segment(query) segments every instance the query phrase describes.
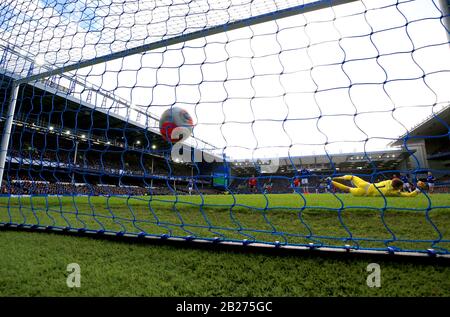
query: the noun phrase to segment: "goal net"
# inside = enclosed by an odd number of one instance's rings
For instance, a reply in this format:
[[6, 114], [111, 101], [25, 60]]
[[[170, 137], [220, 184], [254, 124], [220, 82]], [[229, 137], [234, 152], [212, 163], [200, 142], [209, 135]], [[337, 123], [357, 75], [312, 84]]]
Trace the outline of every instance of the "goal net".
[[442, 0], [338, 0], [334, 1], [264, 0], [152, 0], [130, 1], [108, 0], [4, 0], [0, 5], [0, 128], [2, 132], [0, 163], [0, 225], [38, 229], [276, 247], [449, 255], [450, 229], [449, 190], [450, 54], [449, 2]]

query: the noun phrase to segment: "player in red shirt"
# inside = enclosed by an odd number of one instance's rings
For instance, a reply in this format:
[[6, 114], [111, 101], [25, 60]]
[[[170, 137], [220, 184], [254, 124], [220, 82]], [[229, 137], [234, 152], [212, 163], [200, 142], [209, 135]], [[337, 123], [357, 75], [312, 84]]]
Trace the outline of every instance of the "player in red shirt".
[[257, 180], [254, 175], [248, 180], [248, 186], [251, 192], [252, 192], [256, 193], [257, 191]]
[[300, 179], [298, 178], [294, 178], [293, 182], [294, 188], [294, 193], [295, 193], [297, 188], [300, 188]]

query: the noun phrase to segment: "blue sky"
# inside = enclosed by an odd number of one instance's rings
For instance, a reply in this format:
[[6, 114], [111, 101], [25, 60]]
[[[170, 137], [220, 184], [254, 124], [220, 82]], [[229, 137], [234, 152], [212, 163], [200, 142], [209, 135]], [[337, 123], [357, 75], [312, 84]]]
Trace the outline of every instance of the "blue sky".
[[99, 30], [101, 25], [99, 23], [100, 19], [96, 15], [96, 9], [100, 4], [105, 5], [107, 4], [106, 1], [100, 0], [39, 0], [42, 4], [44, 8], [51, 8], [57, 12], [62, 16], [67, 19], [77, 22], [82, 28], [88, 31], [95, 31]]

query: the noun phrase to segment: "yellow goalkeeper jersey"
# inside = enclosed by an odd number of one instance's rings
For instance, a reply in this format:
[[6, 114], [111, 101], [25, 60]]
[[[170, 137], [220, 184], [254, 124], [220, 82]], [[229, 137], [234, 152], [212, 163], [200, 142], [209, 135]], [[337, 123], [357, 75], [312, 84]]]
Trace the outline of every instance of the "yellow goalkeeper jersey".
[[373, 184], [369, 185], [364, 196], [381, 196], [381, 193], [383, 196], [392, 197], [396, 197], [394, 196], [403, 197], [413, 197], [418, 195], [418, 191], [406, 192], [402, 192], [401, 190], [397, 190], [392, 187], [392, 180], [388, 180]]

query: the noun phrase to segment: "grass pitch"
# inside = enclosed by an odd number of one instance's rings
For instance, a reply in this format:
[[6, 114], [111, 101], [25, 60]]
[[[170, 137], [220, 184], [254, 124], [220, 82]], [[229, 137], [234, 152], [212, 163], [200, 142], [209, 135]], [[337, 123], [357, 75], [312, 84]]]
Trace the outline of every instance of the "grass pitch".
[[[73, 295], [96, 296], [119, 295], [174, 296], [404, 296], [418, 295], [450, 296], [450, 268], [444, 265], [422, 264], [412, 261], [393, 262], [387, 259], [318, 257], [298, 253], [279, 255], [218, 250], [208, 250], [166, 245], [150, 245], [38, 233], [1, 231], [0, 258], [0, 295]], [[438, 250], [449, 249], [450, 223], [449, 195], [438, 194], [428, 197], [423, 195], [413, 198], [359, 198], [343, 195], [310, 194], [303, 197], [298, 195], [183, 196], [91, 198], [24, 197], [0, 198], [0, 222], [7, 222], [131, 232], [145, 232], [178, 236], [219, 237], [239, 241], [243, 239], [298, 244], [311, 242], [334, 246], [346, 244], [368, 248], [382, 248], [388, 245], [409, 249], [426, 249], [432, 246]], [[382, 271], [382, 287], [375, 289], [366, 286], [367, 265], [372, 262], [380, 263]], [[67, 265], [74, 262], [81, 265], [82, 287], [74, 290], [66, 286]]]

